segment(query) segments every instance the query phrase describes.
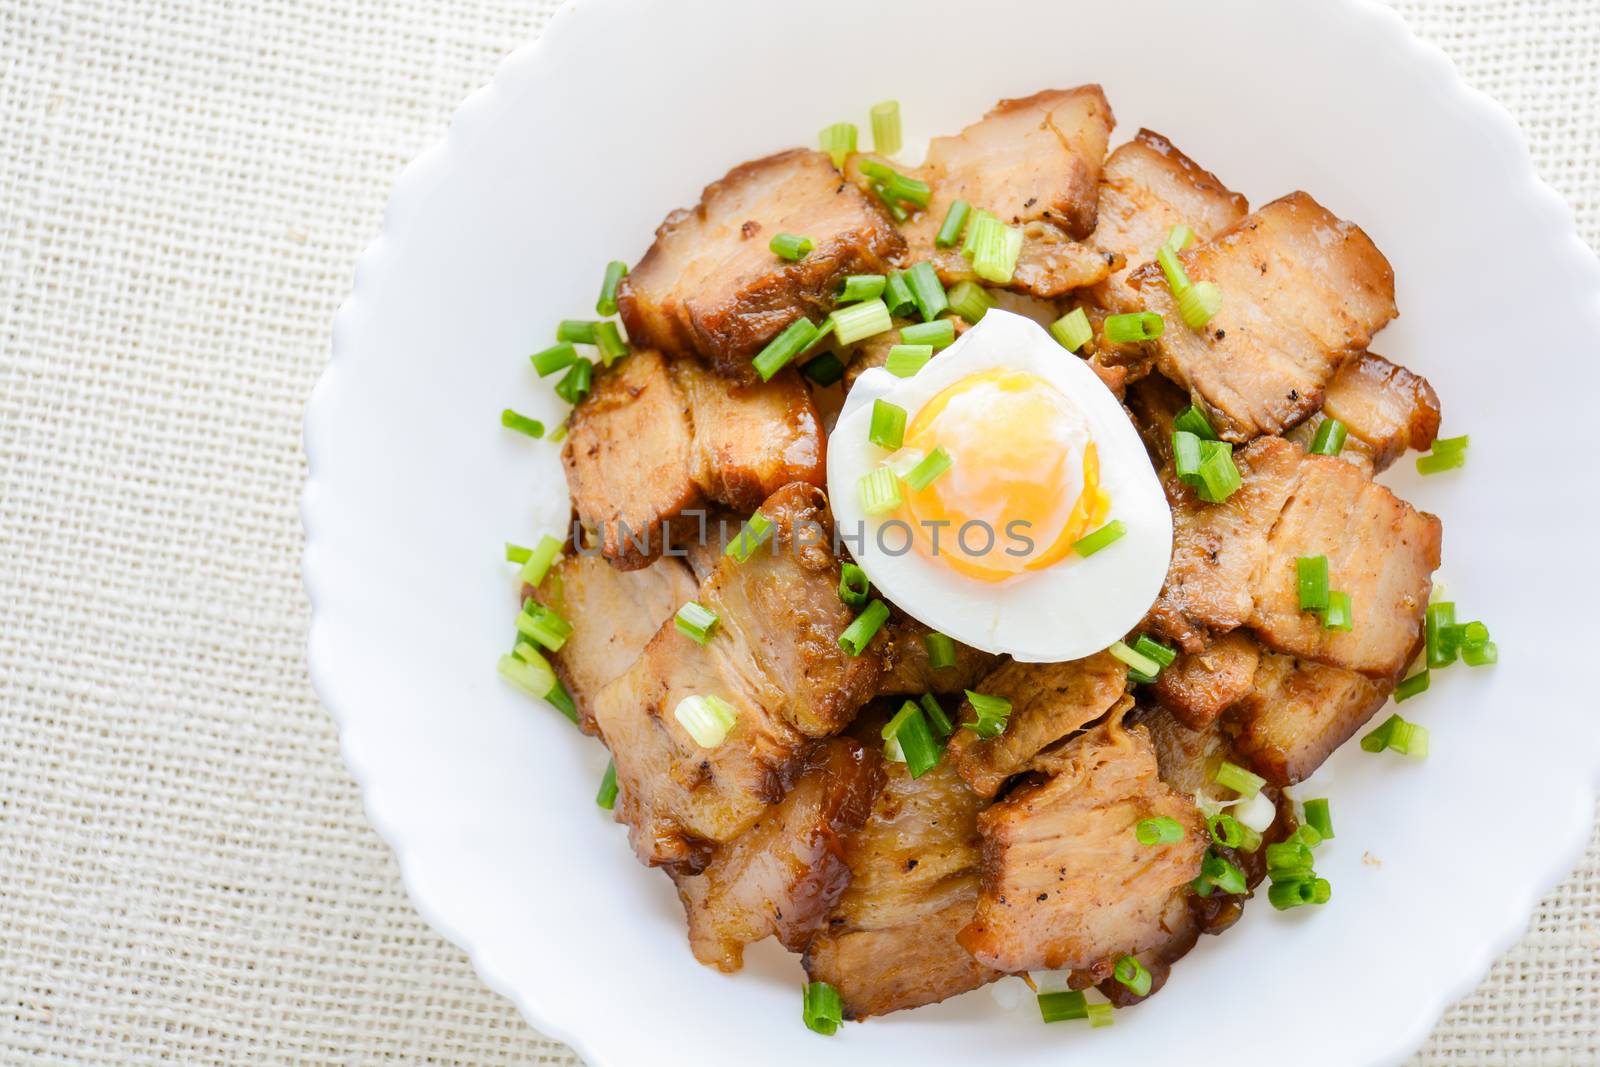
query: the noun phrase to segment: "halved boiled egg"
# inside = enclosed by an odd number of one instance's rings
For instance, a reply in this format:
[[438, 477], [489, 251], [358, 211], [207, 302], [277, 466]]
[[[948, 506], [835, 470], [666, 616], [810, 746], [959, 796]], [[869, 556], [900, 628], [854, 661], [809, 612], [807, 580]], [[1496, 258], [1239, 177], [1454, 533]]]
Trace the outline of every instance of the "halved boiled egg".
[[[1161, 591], [1171, 553], [1171, 515], [1162, 488], [1137, 432], [1118, 401], [1083, 360], [1069, 353], [1031, 319], [992, 308], [977, 325], [907, 379], [880, 368], [863, 373], [849, 393], [828, 443], [828, 488], [838, 533], [880, 594], [914, 618], [970, 646], [1034, 663], [1074, 660], [1106, 648], [1137, 625]], [[1121, 524], [1122, 535], [1089, 555], [1076, 545], [1113, 522]], [[876, 409], [880, 443], [872, 441]]]

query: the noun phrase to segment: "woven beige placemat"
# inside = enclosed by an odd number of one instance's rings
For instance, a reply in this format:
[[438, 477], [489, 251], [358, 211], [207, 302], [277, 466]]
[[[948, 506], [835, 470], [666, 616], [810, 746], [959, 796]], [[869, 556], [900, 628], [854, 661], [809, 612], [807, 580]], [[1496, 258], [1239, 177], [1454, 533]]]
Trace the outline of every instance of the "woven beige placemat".
[[[575, 1063], [566, 1051], [532, 1032], [412, 910], [337, 753], [335, 730], [307, 684], [302, 648], [308, 612], [299, 579], [302, 404], [327, 355], [330, 322], [401, 165], [439, 136], [454, 107], [551, 14], [550, 0], [212, 0], [0, 0], [0, 1062]], [[1543, 173], [1573, 204], [1587, 240], [1600, 243], [1600, 8], [1591, 0], [1406, 3], [1404, 14], [1523, 122]], [[1539, 908], [1525, 939], [1438, 1028], [1422, 1063], [1600, 1063], [1600, 849]]]

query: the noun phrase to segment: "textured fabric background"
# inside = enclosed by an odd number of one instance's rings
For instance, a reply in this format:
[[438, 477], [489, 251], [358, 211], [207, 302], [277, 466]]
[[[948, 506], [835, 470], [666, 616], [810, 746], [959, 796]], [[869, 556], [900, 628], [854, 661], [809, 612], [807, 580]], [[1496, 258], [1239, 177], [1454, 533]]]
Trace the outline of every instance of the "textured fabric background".
[[[299, 581], [302, 404], [328, 353], [329, 324], [401, 165], [439, 136], [458, 101], [490, 77], [501, 55], [536, 34], [555, 5], [549, 0], [104, 0], [0, 0], [0, 1062], [329, 1062], [575, 1063], [478, 982], [462, 955], [417, 919], [338, 756], [334, 726], [309, 689], [302, 656], [308, 610]], [[1585, 238], [1600, 244], [1600, 8], [1594, 0], [1404, 1], [1403, 14], [1521, 120], [1543, 173], [1572, 203]], [[1443, 1023], [1420, 1059], [1427, 1064], [1600, 1063], [1600, 845], [1535, 914], [1528, 936]]]

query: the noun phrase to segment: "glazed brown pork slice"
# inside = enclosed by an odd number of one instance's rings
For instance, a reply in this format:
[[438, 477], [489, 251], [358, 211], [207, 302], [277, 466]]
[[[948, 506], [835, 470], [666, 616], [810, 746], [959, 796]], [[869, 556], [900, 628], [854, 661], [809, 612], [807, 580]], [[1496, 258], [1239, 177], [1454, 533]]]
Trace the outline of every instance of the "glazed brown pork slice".
[[1234, 631], [1223, 635], [1200, 651], [1180, 653], [1173, 663], [1161, 672], [1151, 687], [1156, 700], [1186, 726], [1196, 730], [1204, 729], [1251, 691], [1262, 652], [1255, 641], [1246, 631]]
[[839, 991], [847, 1018], [860, 1019], [942, 1000], [992, 981], [999, 973], [976, 962], [956, 941], [956, 933], [971, 919], [977, 898], [979, 853], [976, 818], [983, 801], [970, 791], [946, 760], [914, 780], [902, 764], [886, 764], [882, 785], [863, 826], [841, 838], [843, 856], [850, 869], [850, 883], [806, 949], [803, 963], [810, 980], [829, 982]]
[[669, 557], [643, 569], [622, 572], [597, 555], [577, 553], [564, 557], [551, 570], [536, 592], [535, 598], [571, 623], [572, 631], [560, 651], [546, 654], [556, 673], [573, 698], [584, 732], [597, 733], [592, 710], [599, 691], [631, 666], [661, 626], [670, 621], [681, 605], [696, 596], [698, 586], [690, 570], [680, 561]]
[[1428, 451], [1437, 435], [1441, 418], [1438, 398], [1427, 379], [1370, 352], [1363, 352], [1345, 364], [1327, 387], [1322, 413], [1343, 422], [1351, 435], [1372, 450], [1374, 469], [1382, 471], [1408, 450]]
[[[602, 689], [594, 704], [594, 718], [614, 757], [619, 791], [615, 817], [627, 825], [640, 861], [690, 874], [705, 868], [716, 844], [728, 842], [753, 825], [789, 789], [813, 740], [840, 730], [877, 688], [882, 670], [882, 634], [853, 658], [836, 641], [853, 616], [838, 596], [839, 566], [831, 552], [831, 524], [824, 495], [812, 486], [794, 484], [775, 493], [760, 508], [773, 524], [772, 541], [742, 563], [722, 555], [701, 583], [696, 599], [720, 617], [710, 643], [700, 647], [666, 621], [628, 671]], [[724, 741], [713, 749], [702, 748], [674, 716], [679, 703], [690, 696], [715, 696], [734, 706], [737, 720]]]
[[[706, 188], [697, 207], [673, 212], [658, 229], [654, 244], [619, 286], [618, 307], [632, 341], [679, 355], [698, 354], [723, 374], [749, 383], [757, 379], [749, 362], [769, 340], [802, 315], [818, 320], [832, 309], [835, 284], [845, 275], [883, 273], [904, 248], [904, 241], [878, 207], [851, 184], [843, 181], [826, 154], [795, 149], [740, 165]], [[784, 231], [811, 239], [814, 249], [796, 263], [781, 259], [768, 248], [771, 238]]]
[[1106, 160], [1100, 187], [1098, 223], [1093, 242], [1100, 248], [1123, 256], [1126, 264], [1094, 289], [1094, 297], [1104, 308], [1117, 313], [1143, 310], [1143, 297], [1127, 283], [1127, 274], [1142, 264], [1152, 262], [1176, 225], [1189, 225], [1198, 241], [1208, 240], [1246, 215], [1249, 209], [1245, 197], [1229, 190], [1215, 175], [1199, 166], [1161, 135], [1142, 128], [1132, 140], [1118, 147]]
[[954, 641], [955, 664], [935, 669], [930, 662], [926, 639], [931, 629], [906, 616], [886, 624], [885, 629], [889, 635], [885, 651], [888, 667], [880, 682], [878, 696], [915, 696], [923, 693], [956, 694], [973, 687], [999, 662], [997, 656]]
[[1001, 101], [981, 119], [957, 135], [932, 139], [924, 166], [917, 172], [932, 188], [931, 204], [905, 227], [911, 260], [930, 259], [947, 285], [973, 276], [970, 263], [957, 248], [939, 250], [933, 241], [951, 204], [958, 198], [993, 214], [1005, 224], [1023, 226], [1024, 242], [1011, 287], [1041, 297], [1051, 297], [1105, 279], [1115, 261], [1087, 240], [1095, 229], [1100, 174], [1114, 117], [1099, 85], [1045, 91], [1021, 99]]
[[[1167, 941], [1169, 907], [1198, 874], [1205, 847], [1204, 823], [1192, 800], [1161, 782], [1149, 733], [1142, 727], [1125, 728], [1113, 720], [1068, 741], [1058, 773], [1040, 784], [1024, 785], [979, 815], [983, 860], [983, 880], [974, 919], [957, 937], [978, 962], [1004, 971], [1065, 968], [1095, 972], [1122, 955], [1142, 951]], [[1177, 843], [1140, 845], [1134, 829], [1141, 819], [1165, 815], [1182, 823], [1186, 832]]]
[[562, 456], [575, 509], [584, 526], [600, 531], [603, 555], [624, 570], [645, 566], [671, 543], [697, 540], [706, 507], [719, 502], [747, 514], [772, 492], [794, 481], [823, 485], [825, 444], [817, 412], [806, 387], [794, 371], [785, 370], [768, 382], [743, 388], [689, 361], [670, 362], [654, 350], [641, 350], [600, 376], [591, 395], [575, 408]]
[[862, 824], [879, 789], [881, 759], [876, 752], [844, 737], [822, 741], [807, 759], [787, 796], [735, 839], [719, 847], [703, 872], [674, 878], [687, 915], [690, 944], [698, 961], [730, 973], [742, 967], [744, 947], [772, 935], [792, 951], [801, 952], [813, 931], [837, 901], [851, 877], [839, 845], [839, 836]]
[[1191, 282], [1212, 281], [1222, 292], [1222, 308], [1202, 331], [1185, 327], [1158, 264], [1146, 264], [1127, 277], [1151, 311], [1160, 313], [1169, 325], [1156, 344], [1156, 368], [1188, 390], [1224, 439], [1242, 443], [1260, 434], [1280, 434], [1322, 406], [1326, 387], [1346, 361], [1359, 355], [1383, 326], [1397, 314], [1391, 266], [1359, 226], [1339, 219], [1302, 191], [1270, 203], [1180, 257]]
[[[976, 692], [1009, 700], [1012, 706], [1004, 731], [992, 738], [981, 738], [969, 728], [958, 729], [951, 739], [946, 753], [972, 790], [985, 797], [993, 797], [1008, 778], [1024, 770], [1044, 750], [1110, 711], [1127, 692], [1127, 667], [1104, 651], [1081, 660], [1059, 663], [1004, 663], [974, 686]], [[964, 701], [958, 714], [964, 727], [978, 720], [969, 702]]]
[[1238, 734], [1235, 745], [1240, 761], [1275, 785], [1291, 785], [1309, 776], [1331, 753], [1363, 727], [1386, 702], [1394, 686], [1389, 681], [1376, 681], [1358, 673], [1287, 656], [1268, 654], [1262, 657], [1253, 688], [1230, 714], [1237, 724]]
[[[1172, 477], [1165, 481], [1174, 510], [1174, 550], [1167, 581], [1146, 623], [1181, 644], [1185, 651], [1200, 652], [1214, 635], [1247, 625], [1268, 648], [1367, 674], [1376, 679], [1391, 679], [1409, 663], [1419, 639], [1433, 571], [1439, 566], [1441, 525], [1435, 516], [1414, 509], [1353, 465], [1333, 457], [1309, 455], [1281, 438], [1260, 438], [1237, 454], [1243, 484], [1224, 504], [1205, 504]], [[1325, 630], [1319, 614], [1299, 610], [1296, 559], [1320, 555], [1327, 557], [1331, 588], [1351, 595], [1353, 625], [1350, 631]]]

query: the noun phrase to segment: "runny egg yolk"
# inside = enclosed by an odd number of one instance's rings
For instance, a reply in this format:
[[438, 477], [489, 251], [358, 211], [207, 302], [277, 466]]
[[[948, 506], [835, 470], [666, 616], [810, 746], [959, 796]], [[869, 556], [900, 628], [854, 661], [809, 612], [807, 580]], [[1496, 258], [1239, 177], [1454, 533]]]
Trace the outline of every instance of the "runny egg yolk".
[[904, 505], [913, 529], [912, 542], [923, 556], [975, 579], [992, 582], [1050, 566], [1066, 556], [1074, 542], [1104, 522], [1112, 503], [1100, 486], [1097, 450], [1084, 419], [1069, 398], [1041, 377], [1017, 370], [995, 369], [967, 376], [947, 387], [916, 412], [904, 436], [904, 446], [927, 455], [940, 446], [952, 457], [953, 465], [919, 492], [905, 486]]

